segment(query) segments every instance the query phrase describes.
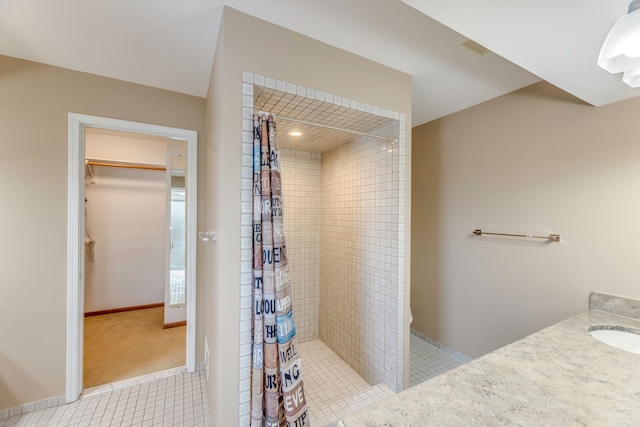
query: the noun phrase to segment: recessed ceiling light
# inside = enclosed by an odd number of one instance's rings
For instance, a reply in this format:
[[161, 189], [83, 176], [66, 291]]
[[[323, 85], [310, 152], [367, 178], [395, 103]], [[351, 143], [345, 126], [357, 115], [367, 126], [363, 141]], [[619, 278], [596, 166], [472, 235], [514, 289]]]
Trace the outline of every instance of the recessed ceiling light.
[[302, 134], [301, 132], [297, 131], [293, 131], [288, 133], [290, 134], [288, 135], [296, 137], [298, 136], [301, 136]]

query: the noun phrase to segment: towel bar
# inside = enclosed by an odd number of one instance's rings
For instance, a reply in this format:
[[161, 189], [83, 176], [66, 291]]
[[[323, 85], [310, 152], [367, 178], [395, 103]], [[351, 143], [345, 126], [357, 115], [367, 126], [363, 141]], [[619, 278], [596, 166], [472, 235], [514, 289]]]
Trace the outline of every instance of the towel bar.
[[499, 233], [490, 232], [486, 232], [480, 229], [473, 230], [473, 234], [478, 236], [487, 235], [505, 236], [512, 237], [534, 238], [537, 239], [545, 239], [554, 242], [560, 242], [560, 234], [551, 233], [547, 236], [541, 236], [521, 234]]

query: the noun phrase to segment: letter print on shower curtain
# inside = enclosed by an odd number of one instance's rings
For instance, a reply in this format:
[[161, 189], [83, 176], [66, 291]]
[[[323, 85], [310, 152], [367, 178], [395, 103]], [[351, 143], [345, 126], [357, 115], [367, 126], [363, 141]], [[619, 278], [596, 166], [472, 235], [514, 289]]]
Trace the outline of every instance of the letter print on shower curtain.
[[279, 152], [276, 141], [276, 128], [273, 115], [254, 113], [253, 178], [253, 327], [253, 352], [251, 413], [252, 427], [307, 426], [309, 422], [303, 385], [290, 293], [286, 244], [283, 221], [283, 204]]

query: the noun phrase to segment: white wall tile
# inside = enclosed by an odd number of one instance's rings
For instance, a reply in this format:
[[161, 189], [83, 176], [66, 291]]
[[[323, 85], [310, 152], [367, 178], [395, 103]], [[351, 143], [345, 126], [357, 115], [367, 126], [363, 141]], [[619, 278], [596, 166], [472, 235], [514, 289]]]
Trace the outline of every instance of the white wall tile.
[[319, 235], [320, 195], [320, 154], [285, 149], [281, 150], [285, 230], [289, 259], [289, 276], [291, 281], [294, 318], [298, 340], [303, 342], [319, 338], [319, 313], [320, 257]]
[[253, 73], [245, 71], [243, 71], [242, 76], [242, 78], [243, 82], [250, 83], [254, 83], [254, 77]]
[[243, 83], [242, 90], [243, 95], [246, 95], [253, 96], [253, 90], [254, 86], [253, 84]]
[[392, 254], [390, 248], [399, 246], [398, 235], [387, 232], [399, 225], [398, 197], [390, 197], [387, 186], [398, 185], [398, 169], [391, 166], [400, 159], [388, 151], [388, 144], [369, 138], [361, 138], [325, 153], [322, 158], [321, 283], [320, 312], [320, 338], [332, 349], [372, 383], [383, 381], [393, 389], [398, 390], [398, 381], [402, 381], [402, 370], [396, 367], [396, 354], [403, 341], [395, 339], [398, 320], [399, 287], [396, 276], [390, 272], [398, 269], [398, 251]]
[[255, 79], [255, 83], [258, 85], [266, 86], [267, 87], [273, 89], [276, 87], [276, 83], [275, 79], [271, 78], [266, 78], [266, 81], [264, 77], [256, 75]]
[[[399, 122], [399, 129], [402, 133], [398, 144], [391, 146], [377, 140], [359, 140], [322, 155], [282, 149], [285, 232], [287, 240], [294, 315], [298, 340], [302, 342], [320, 337], [338, 354], [372, 383], [383, 381], [395, 391], [401, 390], [403, 337], [395, 332], [402, 326], [403, 287], [398, 281], [404, 280], [404, 232], [397, 231], [404, 222], [404, 193], [398, 189], [404, 188], [404, 142], [405, 123]], [[259, 75], [253, 77], [256, 85], [309, 97], [314, 99], [380, 115], [404, 119], [405, 115]], [[253, 99], [243, 99], [243, 119], [250, 119], [249, 111], [253, 112]], [[250, 129], [244, 129], [242, 140], [250, 151], [253, 136]], [[243, 159], [242, 178], [252, 178], [251, 165]], [[250, 312], [243, 291], [241, 319], [246, 319]], [[248, 252], [251, 238], [242, 237], [241, 247]], [[240, 416], [246, 418], [249, 406], [241, 405]], [[252, 214], [243, 202], [241, 208], [244, 215]], [[251, 335], [244, 332], [240, 342], [247, 346], [246, 337]], [[398, 125], [394, 126], [393, 134], [398, 135]], [[251, 154], [243, 148], [243, 155]], [[245, 382], [242, 370], [240, 380]], [[325, 163], [332, 155], [336, 158]], [[323, 337], [323, 328], [328, 338]]]

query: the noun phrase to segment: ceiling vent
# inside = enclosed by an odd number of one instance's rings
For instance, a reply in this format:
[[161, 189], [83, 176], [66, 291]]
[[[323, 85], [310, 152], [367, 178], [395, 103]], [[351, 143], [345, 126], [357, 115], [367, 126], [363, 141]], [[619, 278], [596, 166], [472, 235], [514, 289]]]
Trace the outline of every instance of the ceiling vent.
[[461, 40], [456, 43], [462, 46], [480, 56], [484, 56], [492, 52], [491, 51], [478, 43], [470, 39], [466, 38]]

